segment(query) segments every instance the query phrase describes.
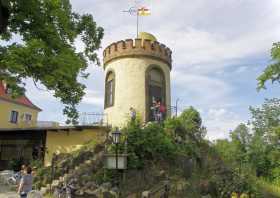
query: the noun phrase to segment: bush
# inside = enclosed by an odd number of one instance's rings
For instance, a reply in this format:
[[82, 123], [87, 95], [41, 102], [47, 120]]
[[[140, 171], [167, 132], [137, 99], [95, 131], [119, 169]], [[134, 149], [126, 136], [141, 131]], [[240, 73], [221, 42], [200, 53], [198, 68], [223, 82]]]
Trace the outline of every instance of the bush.
[[37, 170], [36, 175], [34, 178], [34, 180], [33, 184], [35, 187], [35, 189], [40, 189], [40, 188], [45, 186], [50, 183], [51, 183], [51, 167], [42, 167]]
[[124, 130], [127, 140], [127, 148], [129, 156], [128, 161], [128, 168], [143, 168], [145, 160], [151, 160], [161, 158], [165, 159], [166, 158], [171, 158], [176, 151], [176, 146], [173, 142], [171, 136], [164, 131], [163, 127], [157, 124], [152, 123], [145, 127], [141, 129], [139, 124], [130, 123]]
[[10, 169], [16, 171], [16, 172], [21, 170], [21, 166], [26, 163], [25, 162], [22, 158], [18, 159], [14, 159], [10, 161], [8, 166], [9, 168]]
[[[216, 151], [208, 142], [203, 140], [200, 132], [197, 133], [201, 135], [193, 135], [195, 130], [190, 131], [190, 128], [187, 127], [189, 121], [188, 112], [186, 112], [182, 118], [173, 118], [166, 121], [164, 126], [152, 123], [142, 128], [141, 128], [139, 123], [131, 123], [123, 130], [127, 141], [128, 159], [128, 169], [137, 168], [144, 168], [147, 162], [157, 161], [171, 161], [172, 168], [176, 168], [176, 164], [174, 160], [178, 161], [180, 155], [195, 159], [198, 165], [195, 170], [198, 172], [197, 178], [201, 182], [193, 188], [199, 188], [203, 194], [210, 194], [211, 196], [225, 198], [231, 197], [232, 192], [237, 192], [240, 196], [242, 193], [251, 195], [258, 196], [258, 191], [255, 183], [249, 179], [249, 175], [244, 174], [240, 175], [223, 162]], [[176, 141], [176, 136], [182, 136], [183, 141], [179, 142]], [[194, 114], [194, 118], [197, 118], [197, 114], [191, 110], [190, 115]], [[196, 123], [200, 124], [199, 118]]]
[[45, 165], [44, 164], [42, 160], [32, 160], [30, 163], [30, 167], [33, 168], [37, 167], [35, 168], [39, 169], [37, 168], [41, 168]]

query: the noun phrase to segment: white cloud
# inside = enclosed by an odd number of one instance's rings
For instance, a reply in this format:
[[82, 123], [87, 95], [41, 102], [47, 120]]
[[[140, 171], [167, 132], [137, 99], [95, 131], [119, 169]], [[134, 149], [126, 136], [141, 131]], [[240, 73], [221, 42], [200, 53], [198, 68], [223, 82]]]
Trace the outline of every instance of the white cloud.
[[[279, 4], [275, 1], [258, 2], [250, 0], [246, 1], [227, 0], [229, 1], [219, 0], [214, 2], [205, 0], [189, 1], [176, 0], [172, 1], [164, 0], [145, 1], [140, 0], [140, 5], [147, 5], [152, 11], [152, 15], [148, 17], [140, 17], [140, 30], [148, 31], [155, 34], [159, 40], [169, 46], [173, 51], [174, 66], [189, 69], [188, 67], [199, 64], [201, 67], [198, 72], [212, 71], [221, 68], [230, 63], [242, 58], [264, 52], [267, 54], [272, 42], [277, 38], [280, 33], [280, 27], [274, 25], [280, 18], [278, 12], [275, 8]], [[88, 12], [93, 14], [98, 24], [105, 28], [105, 35], [102, 44], [104, 48], [109, 44], [118, 40], [135, 37], [136, 31], [135, 17], [123, 12], [133, 6], [134, 1], [103, 1], [97, 0], [92, 2], [72, 0], [73, 7], [80, 12]]]
[[222, 80], [204, 75], [194, 74], [175, 71], [171, 73], [171, 80], [176, 88], [180, 93], [180, 97], [185, 98], [189, 98], [189, 101], [193, 104], [197, 106], [206, 107], [216, 106], [216, 100], [224, 104], [230, 102], [230, 95], [232, 87]]
[[228, 138], [229, 136], [229, 131], [235, 129], [237, 125], [244, 121], [235, 113], [224, 108], [211, 108], [201, 116], [205, 119], [203, 124], [207, 127], [207, 135], [206, 137], [211, 140], [218, 139]]
[[26, 96], [32, 98], [32, 102], [39, 105], [40, 106], [41, 101], [57, 101], [57, 99], [53, 96], [54, 92], [55, 91], [48, 91], [45, 86], [38, 82], [35, 84], [32, 79], [29, 78], [24, 81], [25, 84], [26, 82], [26, 86], [25, 88], [27, 91]]
[[241, 73], [245, 72], [248, 68], [247, 66], [240, 66], [242, 67], [238, 67], [235, 72], [237, 73]]
[[[263, 53], [268, 54], [272, 43], [280, 32], [280, 31], [274, 31], [268, 35], [266, 32], [249, 33], [245, 35], [239, 35], [238, 37], [229, 39], [225, 35], [203, 31], [189, 27], [181, 30], [175, 30], [171, 31], [165, 30], [166, 32], [161, 31], [158, 35], [163, 35], [169, 46], [173, 51], [174, 69], [179, 68], [198, 73], [210, 73], [218, 70], [238, 62], [242, 59]], [[200, 68], [196, 68], [198, 64]]]
[[100, 91], [90, 90], [86, 90], [86, 95], [84, 97], [82, 101], [82, 103], [94, 105], [99, 106], [103, 106], [104, 98], [104, 97], [103, 93], [99, 92]]
[[[178, 0], [136, 0], [140, 4], [149, 6], [152, 12], [152, 16], [140, 18], [140, 30], [153, 33], [159, 41], [170, 47], [173, 52], [173, 68], [171, 76], [173, 98], [179, 97], [181, 106], [193, 105], [200, 110], [209, 132], [209, 139], [227, 137], [229, 130], [234, 128], [245, 116], [238, 113], [241, 107], [237, 106], [234, 112], [229, 108], [243, 102], [238, 99], [236, 90], [242, 90], [247, 84], [234, 85], [230, 80], [221, 77], [230, 76], [241, 81], [240, 73], [251, 75], [257, 73], [252, 67], [255, 63], [255, 57], [268, 57], [272, 42], [280, 40], [280, 26], [276, 26], [280, 20], [280, 0], [259, 1], [251, 0], [218, 0], [214, 1], [204, 0], [188, 1]], [[122, 11], [130, 8], [134, 4], [135, 0], [120, 0], [116, 1], [104, 0], [71, 0], [74, 9], [80, 13], [91, 13], [98, 24], [106, 29], [102, 43], [103, 49], [109, 44], [118, 40], [136, 37], [136, 18]], [[103, 107], [104, 87], [103, 81], [104, 76], [102, 68], [90, 65], [88, 70], [91, 74], [88, 80], [82, 80], [87, 86], [86, 95], [82, 102], [82, 106], [89, 105]], [[36, 104], [46, 103], [50, 104], [50, 108], [44, 109], [43, 116], [50, 115], [57, 119], [63, 119], [56, 114], [61, 114], [63, 106], [47, 92], [38, 92], [33, 88], [27, 93]], [[79, 50], [84, 45], [77, 40], [76, 45]], [[232, 73], [226, 70], [229, 66], [236, 67]], [[97, 52], [102, 60], [102, 49]], [[247, 99], [249, 103], [256, 94], [251, 94], [252, 97]], [[254, 87], [251, 92], [256, 92]]]

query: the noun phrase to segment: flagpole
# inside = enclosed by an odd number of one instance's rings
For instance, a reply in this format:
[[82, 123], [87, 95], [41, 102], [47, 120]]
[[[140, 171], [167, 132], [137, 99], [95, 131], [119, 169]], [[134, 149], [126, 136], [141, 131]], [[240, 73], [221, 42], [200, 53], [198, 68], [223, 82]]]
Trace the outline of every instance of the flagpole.
[[138, 39], [138, 35], [139, 29], [138, 31], [139, 21], [139, 14], [137, 9], [137, 37]]
[[123, 12], [126, 12], [130, 14], [130, 15], [134, 15], [135, 11], [136, 13], [136, 28], [137, 32], [136, 33], [138, 39], [139, 33], [139, 16], [146, 16], [150, 15], [150, 13], [149, 9], [145, 8], [146, 7], [138, 8], [132, 7], [128, 10], [124, 10]]

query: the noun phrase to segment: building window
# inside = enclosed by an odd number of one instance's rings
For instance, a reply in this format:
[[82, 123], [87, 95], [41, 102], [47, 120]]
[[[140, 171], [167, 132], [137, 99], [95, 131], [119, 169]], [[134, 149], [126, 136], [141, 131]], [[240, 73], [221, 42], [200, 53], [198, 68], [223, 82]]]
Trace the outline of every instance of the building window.
[[17, 123], [18, 119], [18, 112], [16, 111], [11, 111], [10, 122], [13, 123]]
[[9, 95], [13, 93], [12, 92], [11, 88], [9, 88], [8, 85], [5, 91], [5, 93]]
[[32, 115], [30, 114], [26, 114], [24, 115], [24, 119], [26, 122], [30, 122], [32, 118]]
[[110, 107], [114, 105], [114, 100], [115, 84], [115, 77], [113, 72], [109, 72], [106, 77], [105, 86], [105, 108]]
[[160, 101], [165, 107], [166, 105], [166, 99], [165, 95], [166, 95], [165, 91], [166, 89], [165, 84], [165, 80], [163, 71], [160, 68], [156, 67], [152, 67], [152, 68], [147, 70], [147, 94], [147, 98], [148, 120], [146, 121], [153, 121], [154, 119], [154, 115], [152, 110], [153, 102], [158, 101]]
[[5, 83], [6, 82], [2, 81], [0, 81], [0, 85], [1, 83], [2, 82], [3, 86], [4, 86], [5, 94], [10, 95], [12, 94], [12, 90], [9, 84]]

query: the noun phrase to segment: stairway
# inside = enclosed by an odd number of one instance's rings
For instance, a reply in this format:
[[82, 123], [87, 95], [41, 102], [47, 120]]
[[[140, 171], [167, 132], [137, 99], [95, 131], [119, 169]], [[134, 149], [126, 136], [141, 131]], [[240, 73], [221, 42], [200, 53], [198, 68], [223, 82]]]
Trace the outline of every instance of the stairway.
[[[101, 167], [103, 167], [103, 163], [104, 159], [105, 149], [103, 145], [97, 145], [94, 149], [93, 153], [92, 151], [93, 156], [84, 160], [74, 167], [70, 169], [68, 168], [70, 167], [65, 167], [65, 170], [67, 170], [66, 172], [61, 175], [55, 179], [49, 184], [46, 186], [41, 188], [41, 192], [44, 194], [49, 192], [53, 192], [57, 189], [59, 189], [70, 181], [79, 179], [79, 183], [84, 181], [80, 179], [84, 176], [89, 172], [95, 172]], [[85, 151], [86, 155], [88, 155], [87, 151]], [[63, 165], [63, 162], [59, 163]], [[80, 154], [83, 155], [83, 153]], [[60, 167], [63, 168], [64, 168], [64, 167]]]

